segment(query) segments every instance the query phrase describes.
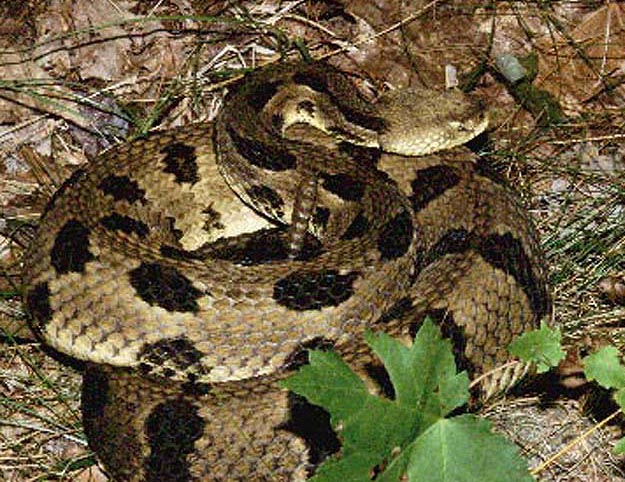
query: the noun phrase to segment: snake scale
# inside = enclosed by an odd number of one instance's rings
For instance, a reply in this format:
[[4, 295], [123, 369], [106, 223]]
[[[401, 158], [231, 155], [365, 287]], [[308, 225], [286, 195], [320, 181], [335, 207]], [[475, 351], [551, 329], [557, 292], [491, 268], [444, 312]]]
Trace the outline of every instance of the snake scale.
[[[426, 314], [434, 317], [452, 340], [458, 362], [475, 377], [507, 361], [506, 346], [514, 336], [534, 326], [551, 309], [536, 232], [513, 191], [481, 160], [465, 149], [453, 148], [483, 131], [487, 122], [477, 103], [457, 93], [436, 94], [417, 90], [398, 91], [372, 103], [362, 98], [347, 75], [322, 62], [281, 64], [250, 73], [228, 96], [216, 121], [158, 132], [111, 149], [74, 174], [56, 192], [42, 216], [38, 233], [24, 261], [24, 297], [34, 329], [51, 348], [85, 362], [82, 406], [85, 429], [91, 446], [115, 480], [127, 482], [206, 481], [304, 481], [324, 458], [340, 450], [340, 442], [323, 411], [276, 385], [304, 362], [307, 348], [334, 347], [357, 371], [375, 376], [375, 362], [361, 339], [365, 329], [383, 330], [408, 342]], [[518, 366], [493, 377], [489, 393], [521, 376]], [[446, 148], [445, 154], [415, 157]]]

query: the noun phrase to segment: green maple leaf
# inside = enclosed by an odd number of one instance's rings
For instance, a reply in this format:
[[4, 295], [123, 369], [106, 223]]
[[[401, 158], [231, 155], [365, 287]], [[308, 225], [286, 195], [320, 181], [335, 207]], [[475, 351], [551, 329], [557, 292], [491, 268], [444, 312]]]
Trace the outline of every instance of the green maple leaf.
[[584, 372], [588, 380], [596, 380], [599, 384], [605, 388], [615, 388], [620, 389], [625, 388], [625, 368], [621, 363], [618, 349], [613, 346], [607, 346], [588, 356], [583, 359], [584, 367]]
[[499, 482], [503, 481], [530, 482], [534, 480], [529, 474], [525, 460], [519, 456], [517, 448], [501, 436], [490, 433], [491, 425], [489, 421], [470, 415], [463, 415], [449, 419], [441, 419], [431, 426], [403, 452], [376, 482], [394, 482], [400, 480], [406, 480], [412, 482]]
[[[309, 363], [282, 385], [312, 402], [329, 411], [332, 425], [342, 442], [341, 453], [328, 459], [318, 467], [311, 482], [362, 482], [371, 480], [371, 474], [383, 472], [375, 480], [380, 482], [413, 481], [520, 482], [531, 481], [524, 461], [517, 454], [516, 448], [504, 439], [490, 433], [488, 422], [469, 416], [444, 419], [455, 409], [464, 405], [469, 399], [469, 379], [465, 372], [457, 374], [450, 342], [441, 338], [439, 330], [430, 320], [426, 320], [409, 348], [383, 333], [366, 335], [366, 341], [384, 364], [394, 389], [395, 396], [392, 400], [369, 393], [362, 379], [333, 352], [310, 351]], [[455, 478], [460, 472], [467, 477]], [[421, 473], [420, 465], [428, 469]]]
[[509, 346], [509, 352], [527, 362], [531, 362], [536, 364], [537, 372], [542, 373], [557, 365], [565, 357], [565, 353], [561, 347], [561, 333], [559, 329], [552, 329], [542, 321], [540, 329], [529, 331], [517, 337]]

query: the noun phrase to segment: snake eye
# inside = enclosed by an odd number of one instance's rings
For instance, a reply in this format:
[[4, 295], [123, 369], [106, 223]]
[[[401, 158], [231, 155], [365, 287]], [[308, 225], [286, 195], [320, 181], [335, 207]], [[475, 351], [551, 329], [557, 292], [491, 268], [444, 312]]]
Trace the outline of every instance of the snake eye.
[[307, 100], [300, 102], [298, 105], [298, 109], [299, 113], [304, 112], [310, 116], [314, 116], [315, 112], [315, 106], [313, 102], [308, 100]]

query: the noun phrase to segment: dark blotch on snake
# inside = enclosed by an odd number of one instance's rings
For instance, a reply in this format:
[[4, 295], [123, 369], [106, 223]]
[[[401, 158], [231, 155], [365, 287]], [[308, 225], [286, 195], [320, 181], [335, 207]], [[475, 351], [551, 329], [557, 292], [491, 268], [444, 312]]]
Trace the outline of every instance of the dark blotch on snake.
[[182, 249], [167, 245], [161, 245], [159, 249], [160, 253], [164, 256], [174, 260], [183, 261], [191, 261], [200, 260], [204, 258], [200, 253], [195, 252]]
[[361, 210], [348, 227], [343, 233], [339, 239], [346, 240], [350, 240], [361, 237], [367, 233], [370, 228], [370, 222], [363, 214]]
[[108, 391], [109, 387], [107, 375], [98, 367], [94, 365], [90, 365], [83, 377], [83, 381], [81, 401], [81, 409], [84, 421], [90, 420], [94, 421], [103, 417], [108, 398]]
[[439, 259], [448, 254], [452, 254], [463, 253], [474, 246], [474, 237], [468, 230], [461, 228], [449, 230], [442, 236], [439, 239], [429, 252], [426, 262], [430, 263]]
[[245, 97], [254, 110], [260, 112], [273, 97], [277, 93], [279, 82], [264, 82], [262, 83], [253, 85], [248, 93]]
[[294, 272], [275, 283], [273, 293], [273, 298], [278, 304], [297, 311], [316, 310], [329, 306], [337, 306], [351, 297], [353, 293], [353, 283], [359, 276], [359, 272], [351, 272], [347, 274], [339, 274], [337, 270], [321, 270], [317, 271]]
[[359, 201], [362, 197], [366, 186], [361, 182], [346, 174], [333, 174], [321, 173], [322, 187], [328, 191], [347, 201]]
[[378, 249], [381, 254], [382, 260], [390, 260], [398, 258], [404, 255], [408, 250], [412, 241], [414, 228], [411, 215], [406, 209], [401, 212], [383, 226], [378, 237]]
[[416, 171], [415, 177], [411, 182], [412, 194], [409, 198], [411, 202], [413, 209], [417, 212], [427, 206], [431, 201], [459, 183], [460, 178], [452, 167], [438, 165]]
[[[210, 256], [218, 259], [227, 260], [239, 265], [248, 266], [269, 263], [275, 261], [288, 260], [290, 252], [286, 228], [271, 228], [269, 229], [262, 229], [253, 233], [245, 234], [219, 241], [213, 244], [214, 248], [210, 250]], [[313, 236], [306, 232], [303, 246], [295, 259], [300, 260], [310, 260], [322, 253], [322, 244]]]
[[539, 283], [533, 272], [532, 264], [526, 253], [520, 240], [515, 238], [509, 232], [504, 235], [494, 234], [483, 237], [478, 236], [464, 229], [456, 229], [446, 232], [439, 240], [431, 250], [426, 261], [430, 263], [448, 254], [462, 253], [471, 250], [477, 252], [486, 262], [512, 276], [526, 294], [532, 307], [533, 312], [541, 316], [547, 313], [550, 308], [550, 300], [543, 284]]
[[282, 171], [295, 168], [296, 164], [296, 160], [294, 156], [285, 150], [277, 147], [279, 146], [268, 146], [259, 141], [239, 135], [231, 126], [227, 126], [226, 130], [235, 147], [236, 151], [251, 164], [260, 168], [271, 171]]
[[107, 175], [98, 185], [98, 187], [104, 194], [111, 195], [116, 202], [123, 200], [132, 203], [139, 201], [143, 204], [147, 202], [145, 195], [145, 191], [139, 187], [138, 183], [127, 176]]
[[546, 292], [541, 285], [537, 281], [532, 268], [532, 264], [519, 240], [513, 237], [509, 232], [503, 235], [493, 234], [482, 239], [477, 250], [482, 257], [492, 265], [511, 275], [522, 288], [529, 299], [533, 311], [541, 316], [548, 312], [550, 303]]
[[134, 234], [141, 238], [146, 237], [149, 233], [149, 227], [144, 223], [125, 215], [121, 215], [117, 213], [112, 214], [101, 218], [99, 223], [110, 230], [121, 231], [129, 235]]
[[397, 320], [400, 320], [411, 312], [413, 308], [413, 306], [411, 298], [406, 297], [400, 299], [384, 312], [376, 322], [376, 325], [387, 325], [387, 324]]
[[95, 259], [89, 250], [89, 237], [90, 231], [85, 225], [78, 221], [73, 219], [67, 221], [59, 231], [55, 239], [50, 255], [51, 263], [56, 270], [58, 274], [65, 274], [71, 272], [83, 272], [85, 267], [86, 263]]
[[203, 435], [205, 422], [198, 414], [198, 407], [185, 400], [170, 400], [156, 406], [146, 420], [145, 432], [151, 452], [145, 461], [146, 471], [145, 477], [147, 482], [189, 482], [195, 479], [191, 476], [188, 457], [195, 451], [194, 443]]
[[306, 86], [317, 92], [322, 93], [328, 95], [330, 94], [327, 82], [323, 76], [318, 73], [314, 72], [297, 72], [293, 77], [293, 81], [297, 84]]
[[312, 466], [316, 466], [323, 462], [326, 458], [340, 450], [341, 446], [340, 442], [336, 434], [332, 429], [329, 413], [320, 407], [311, 404], [304, 398], [289, 391], [288, 397], [289, 409], [289, 420], [279, 428], [283, 429], [295, 434], [303, 439], [309, 451], [309, 461]]
[[330, 217], [330, 210], [327, 208], [318, 206], [315, 210], [312, 217], [312, 221], [315, 226], [320, 226], [324, 227], [327, 226], [328, 221]]
[[485, 177], [497, 184], [505, 186], [508, 184], [503, 174], [498, 171], [489, 161], [486, 157], [482, 156], [478, 156], [476, 162], [475, 162], [477, 174], [483, 177]]
[[339, 151], [340, 151], [346, 154], [351, 158], [357, 160], [358, 164], [364, 169], [368, 169], [375, 170], [379, 161], [381, 155], [381, 151], [380, 149], [361, 146], [348, 142], [342, 142], [338, 144]]
[[196, 300], [205, 294], [193, 286], [190, 280], [174, 268], [156, 263], [143, 262], [140, 266], [130, 271], [129, 275], [130, 283], [136, 291], [140, 298], [149, 304], [160, 306], [168, 311], [185, 312], [196, 312], [200, 309]]
[[180, 184], [185, 183], [194, 184], [199, 181], [198, 168], [196, 155], [194, 147], [183, 143], [174, 143], [164, 147], [161, 151], [165, 156], [162, 162], [165, 164], [164, 172], [174, 174], [176, 182]]
[[253, 185], [246, 189], [247, 195], [253, 200], [255, 204], [262, 206], [261, 211], [269, 213], [277, 219], [281, 219], [285, 216], [284, 209], [285, 202], [278, 193], [270, 187], [262, 185]]
[[322, 337], [316, 337], [312, 339], [298, 344], [298, 345], [287, 357], [284, 365], [289, 371], [294, 371], [309, 363], [309, 351], [312, 350], [328, 351], [334, 347], [334, 341]]
[[36, 327], [42, 332], [44, 327], [52, 318], [52, 311], [50, 305], [50, 291], [47, 283], [43, 282], [38, 284], [26, 293], [26, 304], [28, 311], [36, 323]]

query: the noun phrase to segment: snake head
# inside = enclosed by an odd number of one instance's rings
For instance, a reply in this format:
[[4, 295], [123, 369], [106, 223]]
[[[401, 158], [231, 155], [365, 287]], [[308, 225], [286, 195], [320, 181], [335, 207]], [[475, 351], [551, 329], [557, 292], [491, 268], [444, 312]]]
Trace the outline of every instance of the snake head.
[[411, 156], [426, 155], [440, 150], [447, 149], [466, 143], [484, 131], [488, 125], [488, 115], [480, 101], [458, 90], [400, 89], [385, 95], [377, 102], [378, 113], [385, 122], [385, 128], [379, 132], [379, 147], [386, 152]]

